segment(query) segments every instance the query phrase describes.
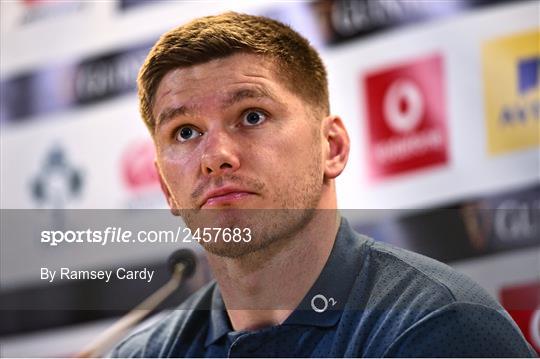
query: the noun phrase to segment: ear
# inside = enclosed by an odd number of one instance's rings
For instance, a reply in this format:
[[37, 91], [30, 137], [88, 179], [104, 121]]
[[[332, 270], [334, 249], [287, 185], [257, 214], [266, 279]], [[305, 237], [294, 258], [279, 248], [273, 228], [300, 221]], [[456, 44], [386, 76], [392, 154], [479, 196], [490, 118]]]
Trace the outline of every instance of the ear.
[[161, 189], [165, 196], [171, 212], [174, 216], [178, 216], [180, 215], [176, 204], [170, 192], [166, 183], [163, 178], [156, 159], [155, 161], [154, 159], [154, 164], [158, 177], [160, 184]]
[[324, 154], [324, 175], [325, 179], [333, 179], [340, 175], [343, 170], [344, 169], [348, 159], [350, 148], [350, 142], [348, 134], [344, 125], [340, 117], [336, 116], [329, 116], [323, 119], [323, 125], [324, 146], [325, 150]]

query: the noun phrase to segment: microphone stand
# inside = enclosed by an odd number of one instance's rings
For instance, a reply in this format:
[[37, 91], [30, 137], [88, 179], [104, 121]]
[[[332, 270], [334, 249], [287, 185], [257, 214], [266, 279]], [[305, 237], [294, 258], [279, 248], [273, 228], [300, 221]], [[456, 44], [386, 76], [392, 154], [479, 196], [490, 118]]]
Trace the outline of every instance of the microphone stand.
[[182, 280], [183, 274], [186, 268], [185, 263], [177, 263], [174, 267], [171, 279], [164, 285], [148, 297], [141, 303], [125, 315], [119, 320], [106, 330], [76, 355], [77, 358], [89, 358], [100, 357], [126, 334], [127, 331], [143, 319], [171, 294], [178, 288]]

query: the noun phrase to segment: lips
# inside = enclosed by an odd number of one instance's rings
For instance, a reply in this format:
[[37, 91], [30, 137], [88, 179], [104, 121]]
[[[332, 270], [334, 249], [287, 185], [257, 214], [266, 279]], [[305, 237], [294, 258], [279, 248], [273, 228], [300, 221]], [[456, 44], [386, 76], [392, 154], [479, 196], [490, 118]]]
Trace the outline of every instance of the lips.
[[217, 206], [231, 203], [240, 201], [255, 194], [255, 193], [243, 188], [231, 187], [224, 187], [211, 191], [205, 194], [201, 207], [203, 208]]

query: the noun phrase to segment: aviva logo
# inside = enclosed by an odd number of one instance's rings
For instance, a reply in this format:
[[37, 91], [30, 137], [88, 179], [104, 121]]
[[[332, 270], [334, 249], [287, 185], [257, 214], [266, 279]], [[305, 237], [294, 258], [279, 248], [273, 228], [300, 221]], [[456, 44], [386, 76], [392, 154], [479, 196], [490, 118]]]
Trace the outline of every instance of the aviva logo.
[[540, 146], [540, 80], [539, 76], [540, 64], [540, 31], [533, 31], [508, 37], [500, 38], [486, 43], [483, 48], [483, 60], [485, 95], [485, 106], [488, 150], [490, 154], [499, 154], [511, 151]]

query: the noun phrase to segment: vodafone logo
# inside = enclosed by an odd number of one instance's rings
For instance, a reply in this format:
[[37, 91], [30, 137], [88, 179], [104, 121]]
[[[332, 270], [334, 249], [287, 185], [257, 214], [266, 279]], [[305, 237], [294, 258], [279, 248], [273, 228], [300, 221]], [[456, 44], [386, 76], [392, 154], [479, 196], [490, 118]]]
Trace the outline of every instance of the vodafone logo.
[[531, 340], [533, 345], [538, 349], [540, 349], [540, 309], [536, 309], [538, 310], [535, 310], [531, 320], [530, 325]]
[[512, 317], [521, 330], [524, 336], [535, 349], [540, 352], [540, 281], [535, 281], [528, 283], [520, 284], [513, 286], [502, 288], [500, 292], [500, 302]]
[[390, 85], [383, 102], [384, 113], [384, 117], [388, 126], [394, 131], [398, 133], [405, 133], [409, 132], [418, 126], [424, 114], [424, 105], [423, 96], [419, 88], [414, 82], [407, 79], [399, 79]]
[[446, 128], [446, 113], [442, 56], [436, 54], [427, 57], [377, 70], [365, 76], [364, 82], [367, 106], [367, 142], [369, 146], [367, 150], [370, 177], [377, 179], [418, 169], [448, 163], [448, 142]]

